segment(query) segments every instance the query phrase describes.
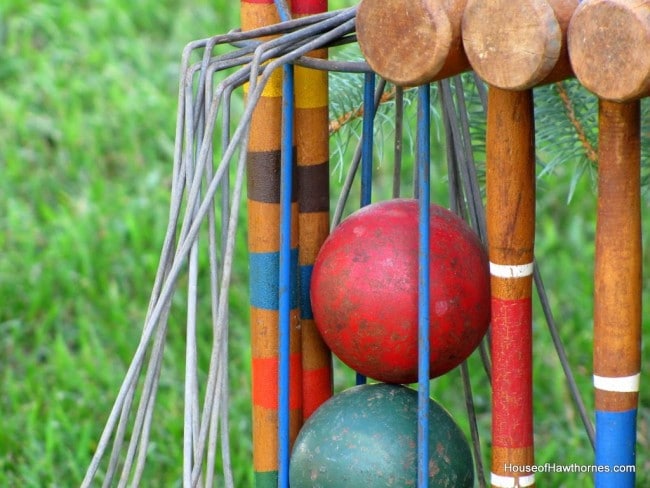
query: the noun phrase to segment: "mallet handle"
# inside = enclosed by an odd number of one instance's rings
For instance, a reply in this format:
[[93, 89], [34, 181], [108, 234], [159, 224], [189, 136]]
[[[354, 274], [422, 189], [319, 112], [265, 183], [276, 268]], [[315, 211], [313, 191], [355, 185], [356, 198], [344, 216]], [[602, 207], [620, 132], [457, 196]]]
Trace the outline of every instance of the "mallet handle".
[[492, 463], [492, 485], [496, 487], [515, 486], [515, 480], [526, 486], [533, 486], [534, 475], [526, 470], [534, 461], [532, 406], [532, 312], [531, 301], [535, 226], [535, 171], [533, 103], [532, 92], [528, 90], [517, 92], [490, 87], [488, 95], [487, 149], [487, 230], [488, 234], [492, 300], [492, 384], [493, 388]]
[[[599, 172], [595, 267], [594, 326], [594, 376], [596, 419], [596, 464], [611, 465], [635, 465], [636, 422], [641, 354], [641, 317], [642, 263], [640, 194], [640, 103], [636, 101], [625, 103], [601, 101], [599, 108]], [[635, 486], [634, 473], [598, 473], [596, 477], [596, 487], [601, 488], [614, 486], [624, 488]]]

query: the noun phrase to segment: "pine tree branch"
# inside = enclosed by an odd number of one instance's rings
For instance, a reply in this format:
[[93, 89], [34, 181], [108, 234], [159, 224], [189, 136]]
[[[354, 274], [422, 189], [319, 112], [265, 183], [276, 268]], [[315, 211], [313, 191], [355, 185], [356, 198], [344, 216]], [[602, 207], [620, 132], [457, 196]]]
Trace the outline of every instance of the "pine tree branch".
[[[364, 112], [364, 106], [362, 102], [356, 109], [349, 111], [330, 121], [329, 126], [329, 134], [332, 135], [339, 131], [347, 124], [363, 116]], [[391, 88], [383, 93], [380, 100], [380, 105], [394, 100], [395, 96], [395, 88], [393, 85]]]
[[581, 122], [576, 115], [573, 104], [565, 87], [563, 82], [556, 83], [556, 87], [559, 96], [562, 102], [568, 119], [575, 129], [577, 136], [585, 151], [586, 156], [592, 164], [597, 165], [598, 161], [598, 155], [588, 138]]

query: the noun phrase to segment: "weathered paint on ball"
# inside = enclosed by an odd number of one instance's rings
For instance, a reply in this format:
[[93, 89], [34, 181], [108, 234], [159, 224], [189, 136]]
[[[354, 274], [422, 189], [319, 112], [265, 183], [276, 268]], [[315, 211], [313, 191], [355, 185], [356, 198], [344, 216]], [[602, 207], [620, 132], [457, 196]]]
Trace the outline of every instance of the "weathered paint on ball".
[[[328, 346], [346, 365], [367, 376], [387, 383], [411, 383], [417, 381], [418, 265], [418, 203], [411, 199], [396, 199], [370, 205], [354, 213], [340, 224], [325, 241], [316, 260], [312, 276], [311, 293], [313, 312], [317, 327]], [[490, 280], [488, 259], [483, 245], [468, 225], [453, 212], [432, 204], [430, 224], [430, 377], [437, 377], [456, 367], [475, 350], [487, 330], [490, 318]]]
[[[417, 478], [417, 392], [407, 387], [380, 383], [353, 387], [329, 399], [304, 424], [295, 442], [290, 465], [290, 484], [292, 488], [318, 487], [323, 488], [362, 487], [366, 488], [385, 487], [416, 487]], [[429, 487], [470, 488], [474, 482], [473, 460], [467, 439], [447, 411], [434, 401], [430, 399], [429, 456]]]

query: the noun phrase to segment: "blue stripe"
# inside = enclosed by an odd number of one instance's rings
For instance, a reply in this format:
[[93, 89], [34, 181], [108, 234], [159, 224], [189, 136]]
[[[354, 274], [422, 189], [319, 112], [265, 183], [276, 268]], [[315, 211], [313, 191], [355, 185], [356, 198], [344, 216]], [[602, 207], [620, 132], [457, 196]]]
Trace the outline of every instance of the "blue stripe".
[[[267, 310], [279, 310], [279, 252], [272, 252], [270, 253], [250, 253], [249, 257], [250, 287], [250, 304], [254, 307]], [[292, 283], [297, 283], [298, 269], [298, 249], [291, 249], [291, 279]], [[295, 310], [298, 306], [298, 297], [297, 286], [291, 286], [290, 298], [291, 308]]]
[[313, 320], [313, 314], [310, 293], [310, 286], [313, 269], [313, 265], [302, 265], [299, 269], [300, 275], [299, 280], [300, 278], [300, 315], [302, 319]]
[[614, 472], [615, 468], [620, 470], [620, 466], [630, 466], [635, 465], [636, 451], [636, 427], [637, 409], [627, 411], [615, 412], [596, 411], [596, 465], [604, 471], [595, 473], [595, 488], [633, 488], [635, 484], [635, 472]]

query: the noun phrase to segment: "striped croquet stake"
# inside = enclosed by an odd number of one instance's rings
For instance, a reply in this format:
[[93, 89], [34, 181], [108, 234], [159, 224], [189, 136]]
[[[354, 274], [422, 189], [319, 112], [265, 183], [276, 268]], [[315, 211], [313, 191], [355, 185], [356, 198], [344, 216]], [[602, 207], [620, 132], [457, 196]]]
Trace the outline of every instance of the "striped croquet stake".
[[599, 170], [595, 268], [594, 319], [594, 378], [596, 421], [596, 464], [601, 468], [595, 475], [596, 488], [632, 488], [635, 484], [636, 423], [640, 378], [641, 340], [642, 264], [640, 190], [640, 98], [650, 93], [647, 81], [650, 68], [650, 1], [634, 2], [622, 0], [585, 0], [577, 9], [569, 27], [569, 49], [574, 71], [583, 85], [600, 97], [599, 112]]
[[493, 487], [535, 486], [534, 474], [526, 469], [534, 463], [532, 404], [532, 359], [531, 296], [534, 252], [535, 189], [533, 100], [531, 91], [512, 92], [490, 86], [488, 99], [487, 146], [487, 219], [492, 298], [492, 343], [493, 385], [492, 466], [491, 482]]
[[[310, 295], [310, 281], [315, 258], [329, 231], [329, 153], [328, 78], [326, 72], [296, 66], [295, 71], [295, 125], [297, 160], [297, 176], [299, 212], [299, 257], [300, 291], [300, 317], [302, 334], [303, 362], [303, 418], [308, 418], [314, 410], [332, 395], [332, 365], [331, 354], [317, 330], [312, 315]], [[292, 0], [292, 10], [294, 18], [310, 15], [327, 11], [327, 0]], [[327, 49], [310, 52], [311, 57], [327, 59]]]
[[[253, 464], [257, 487], [276, 487], [278, 483], [278, 426], [279, 316], [280, 227], [280, 190], [282, 99], [282, 77], [279, 69], [270, 79], [258, 103], [251, 123], [247, 169], [249, 225], [249, 244], [252, 367], [253, 437]], [[301, 340], [300, 336], [297, 287], [293, 286], [291, 300], [290, 333], [290, 437], [294, 440], [302, 422]], [[248, 30], [278, 22], [279, 18], [273, 0], [242, 0], [241, 5], [242, 30]], [[291, 264], [291, 282], [297, 283], [297, 240], [298, 206], [294, 194], [292, 199]]]

